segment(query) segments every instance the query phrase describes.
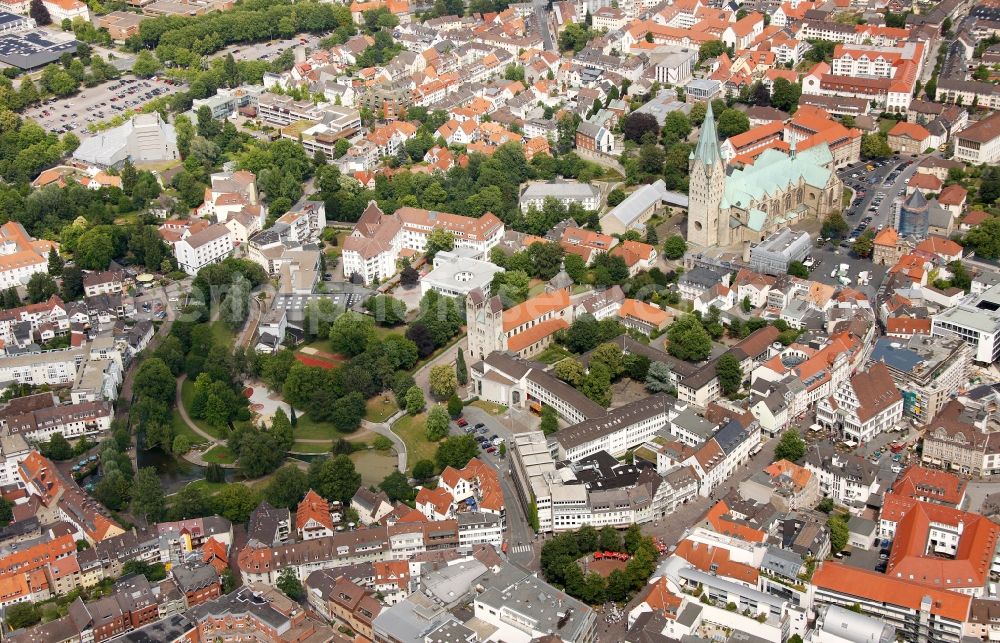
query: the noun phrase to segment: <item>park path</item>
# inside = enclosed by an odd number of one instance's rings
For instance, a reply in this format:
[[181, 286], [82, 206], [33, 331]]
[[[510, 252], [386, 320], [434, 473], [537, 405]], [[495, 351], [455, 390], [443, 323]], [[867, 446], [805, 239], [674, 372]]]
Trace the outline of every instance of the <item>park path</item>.
[[183, 403], [182, 396], [182, 386], [188, 376], [184, 374], [177, 379], [175, 400], [176, 406], [181, 417], [190, 429], [214, 445], [220, 443], [218, 439], [203, 430], [194, 423], [188, 414], [188, 412]]
[[405, 473], [407, 469], [408, 454], [406, 449], [406, 445], [400, 437], [392, 431], [392, 425], [405, 415], [405, 411], [399, 410], [384, 422], [380, 423], [371, 422], [367, 420], [362, 420], [362, 426], [366, 429], [384, 436], [390, 439], [393, 443], [396, 449], [398, 461], [397, 466], [399, 471]]

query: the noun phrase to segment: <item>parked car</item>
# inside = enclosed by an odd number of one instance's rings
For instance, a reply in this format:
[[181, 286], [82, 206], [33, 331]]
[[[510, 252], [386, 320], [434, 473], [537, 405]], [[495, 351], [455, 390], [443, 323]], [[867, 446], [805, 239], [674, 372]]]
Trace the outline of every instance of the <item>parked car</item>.
[[467, 426], [468, 422], [464, 417], [458, 417], [456, 421], [457, 426], [462, 427], [463, 427]]

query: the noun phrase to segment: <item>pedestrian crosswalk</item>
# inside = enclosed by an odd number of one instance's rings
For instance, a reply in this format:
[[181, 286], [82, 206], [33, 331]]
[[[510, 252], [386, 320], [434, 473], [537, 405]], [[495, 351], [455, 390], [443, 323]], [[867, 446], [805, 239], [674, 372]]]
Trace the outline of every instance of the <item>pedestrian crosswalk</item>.
[[522, 553], [531, 551], [532, 547], [530, 544], [521, 544], [513, 546], [512, 550], [513, 553]]

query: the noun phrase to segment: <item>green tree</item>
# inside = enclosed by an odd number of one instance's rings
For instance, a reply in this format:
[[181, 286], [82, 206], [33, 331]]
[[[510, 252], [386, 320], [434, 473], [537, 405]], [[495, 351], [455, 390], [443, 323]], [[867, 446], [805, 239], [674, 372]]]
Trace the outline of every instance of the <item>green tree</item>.
[[389, 474], [380, 482], [379, 487], [389, 498], [393, 502], [403, 502], [408, 504], [413, 502], [416, 492], [406, 476], [398, 471], [394, 471]]
[[0, 527], [6, 527], [13, 519], [13, 510], [14, 504], [9, 500], [0, 497]]
[[477, 442], [471, 435], [450, 436], [440, 443], [435, 454], [435, 460], [439, 468], [443, 469], [449, 466], [460, 469], [466, 466], [470, 460], [478, 455], [479, 449]]
[[361, 475], [356, 471], [354, 463], [348, 455], [338, 455], [332, 458], [313, 461], [309, 467], [308, 476], [310, 488], [328, 500], [337, 500], [343, 503], [347, 504], [361, 486]]
[[574, 358], [566, 358], [556, 363], [553, 368], [553, 372], [557, 378], [575, 387], [580, 385], [585, 376], [585, 370], [581, 362]]
[[406, 306], [404, 302], [389, 295], [378, 295], [368, 299], [365, 305], [367, 309], [372, 315], [378, 324], [384, 326], [398, 326], [405, 323], [406, 313]]
[[752, 302], [750, 301], [749, 294], [741, 300], [741, 308], [744, 313], [749, 313], [753, 308]]
[[228, 484], [213, 496], [212, 501], [215, 512], [234, 523], [246, 523], [250, 515], [260, 502], [261, 494], [249, 486], [241, 484]]
[[558, 429], [558, 415], [555, 409], [550, 406], [546, 405], [542, 407], [541, 418], [541, 423], [540, 427], [544, 434], [548, 435], [557, 431]]
[[808, 268], [800, 261], [790, 261], [787, 270], [787, 274], [796, 277], [808, 280], [809, 274]]
[[461, 416], [464, 407], [461, 399], [456, 394], [452, 394], [447, 401], [447, 406], [448, 414], [451, 418], [456, 419]]
[[750, 125], [749, 118], [746, 113], [733, 108], [726, 108], [717, 118], [717, 128], [719, 139], [725, 139], [745, 132], [750, 129]]
[[166, 507], [163, 488], [156, 469], [152, 467], [144, 467], [138, 471], [133, 481], [132, 502], [132, 509], [135, 514], [142, 517], [149, 523], [154, 523], [160, 521], [164, 514]]
[[456, 377], [458, 385], [465, 386], [468, 380], [468, 371], [464, 357], [464, 351], [458, 347], [456, 361]]
[[[13, 630], [30, 627], [37, 624], [41, 621], [41, 614], [35, 604], [30, 602], [14, 603], [6, 608], [4, 614], [4, 620], [9, 628]], [[40, 0], [34, 0], [32, 4], [37, 1], [40, 6], [41, 4]]]
[[53, 276], [61, 276], [63, 269], [65, 263], [53, 246], [48, 253], [48, 273]]
[[160, 64], [150, 51], [143, 50], [139, 52], [133, 65], [132, 72], [137, 76], [141, 78], [148, 78], [157, 74], [160, 68]]
[[46, 273], [34, 273], [30, 278], [27, 285], [27, 289], [29, 300], [33, 303], [37, 303], [45, 301], [58, 292], [58, 287], [54, 279]]
[[612, 397], [611, 384], [612, 378], [611, 373], [607, 366], [601, 362], [597, 362], [591, 364], [587, 375], [582, 382], [580, 386], [580, 391], [587, 397], [596, 403], [605, 407], [610, 406]]
[[723, 394], [729, 396], [733, 395], [739, 391], [743, 378], [743, 373], [738, 359], [730, 353], [726, 353], [716, 362], [716, 372]]
[[428, 234], [425, 252], [426, 260], [431, 264], [435, 255], [441, 251], [449, 251], [453, 250], [455, 241], [453, 233], [443, 228], [435, 228]]
[[416, 386], [413, 386], [407, 390], [405, 397], [405, 408], [410, 416], [416, 415], [424, 409], [425, 405], [424, 395], [420, 388]]
[[866, 258], [871, 256], [874, 246], [874, 242], [875, 232], [871, 230], [867, 230], [858, 237], [852, 246], [852, 250], [858, 257]]
[[818, 502], [816, 509], [824, 513], [829, 514], [834, 510], [835, 504], [832, 498], [824, 497]]
[[429, 441], [436, 442], [448, 436], [450, 418], [445, 407], [440, 404], [436, 404], [428, 410], [425, 426], [426, 436]]
[[834, 212], [827, 216], [824, 220], [822, 225], [820, 234], [824, 237], [835, 239], [843, 238], [849, 230], [849, 226], [840, 213]]
[[687, 250], [687, 244], [683, 237], [675, 234], [669, 237], [664, 243], [664, 254], [668, 259], [675, 260], [682, 258]]
[[365, 351], [370, 341], [375, 340], [377, 336], [374, 325], [374, 321], [371, 317], [350, 311], [342, 313], [331, 325], [329, 337], [334, 352], [350, 357], [358, 355]]
[[294, 509], [309, 489], [309, 482], [307, 474], [296, 466], [290, 464], [282, 467], [273, 474], [264, 494], [268, 502], [275, 507]]
[[828, 518], [827, 525], [830, 532], [830, 544], [832, 553], [837, 553], [843, 550], [847, 545], [849, 538], [849, 531], [847, 521], [842, 515], [833, 515]]
[[680, 111], [675, 111], [667, 114], [664, 120], [662, 131], [665, 141], [668, 136], [673, 139], [671, 142], [686, 140], [692, 130], [692, 125], [687, 115]]
[[305, 591], [293, 568], [290, 567], [283, 570], [280, 574], [276, 584], [277, 588], [285, 594], [286, 596], [295, 601], [301, 601], [305, 596]]
[[892, 151], [888, 144], [887, 139], [883, 134], [880, 133], [862, 134], [861, 149], [862, 158], [869, 159], [878, 159], [887, 158], [892, 155]]
[[412, 472], [414, 478], [421, 481], [430, 479], [434, 475], [435, 469], [435, 464], [430, 460], [424, 459], [416, 462], [413, 467]]
[[790, 113], [796, 110], [802, 91], [801, 85], [780, 77], [774, 80], [770, 101], [772, 106], [776, 108]]
[[73, 457], [73, 451], [72, 447], [61, 432], [56, 432], [49, 440], [42, 450], [44, 456], [50, 459], [58, 461], [63, 461], [68, 460]]
[[623, 372], [624, 368], [622, 351], [615, 343], [602, 343], [591, 352], [590, 362], [591, 366], [596, 362], [604, 364], [608, 369], [610, 375], [613, 380], [618, 378]]
[[806, 445], [796, 429], [792, 428], [785, 431], [782, 435], [775, 449], [774, 458], [775, 461], [784, 459], [793, 462], [800, 460], [805, 455]]
[[726, 51], [726, 46], [724, 42], [720, 40], [715, 40], [702, 43], [699, 48], [699, 62], [702, 62], [708, 59], [717, 57]]
[[702, 361], [710, 354], [712, 345], [711, 338], [695, 315], [687, 314], [674, 321], [668, 329], [667, 336], [669, 341], [668, 352], [675, 357], [688, 361]]
[[454, 369], [450, 365], [444, 364], [431, 367], [429, 378], [429, 383], [431, 391], [437, 399], [446, 399], [455, 393], [457, 386], [457, 377]]

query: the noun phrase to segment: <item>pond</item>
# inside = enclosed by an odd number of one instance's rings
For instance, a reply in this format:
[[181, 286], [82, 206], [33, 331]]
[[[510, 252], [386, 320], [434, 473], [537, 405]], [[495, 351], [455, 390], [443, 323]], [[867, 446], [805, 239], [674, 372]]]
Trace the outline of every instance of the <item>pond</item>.
[[[139, 468], [153, 466], [159, 474], [164, 493], [168, 495], [179, 491], [191, 481], [205, 479], [206, 467], [195, 465], [181, 458], [177, 458], [158, 449], [139, 450], [137, 454], [137, 463]], [[230, 469], [225, 470], [226, 479], [230, 480], [234, 475], [234, 471]]]

